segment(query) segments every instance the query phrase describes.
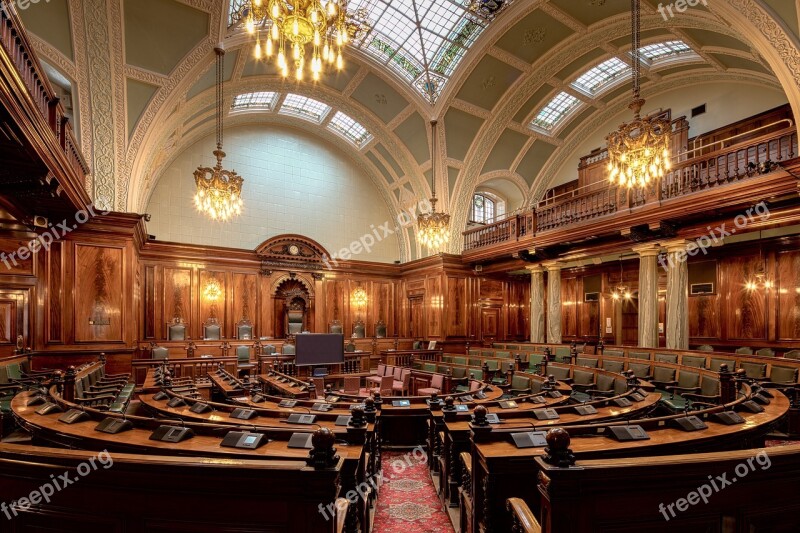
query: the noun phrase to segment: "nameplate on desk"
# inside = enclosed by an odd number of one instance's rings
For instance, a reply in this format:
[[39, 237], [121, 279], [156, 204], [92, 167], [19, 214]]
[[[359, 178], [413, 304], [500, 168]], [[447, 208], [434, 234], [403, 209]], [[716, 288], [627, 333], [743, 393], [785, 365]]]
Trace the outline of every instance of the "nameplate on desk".
[[627, 426], [615, 426], [607, 427], [612, 437], [619, 441], [649, 440], [651, 438], [642, 427], [638, 425], [631, 425]]
[[482, 390], [475, 393], [475, 397], [478, 399], [486, 399], [486, 395], [484, 391], [483, 392]]
[[701, 419], [694, 415], [690, 416], [681, 417], [674, 419], [674, 423], [681, 429], [685, 431], [696, 431], [706, 429], [708, 427]]
[[194, 404], [189, 410], [193, 413], [200, 414], [212, 411], [212, 408], [207, 404], [202, 402], [198, 402]]
[[546, 433], [537, 431], [538, 432], [512, 433], [511, 435], [517, 448], [547, 447]]
[[563, 396], [562, 393], [556, 390], [551, 390], [553, 391], [548, 391], [547, 394], [550, 398], [559, 398]]
[[309, 433], [293, 433], [288, 442], [287, 447], [291, 448], [312, 449], [313, 447], [311, 442], [313, 434]]
[[628, 397], [637, 402], [639, 402], [645, 400], [646, 396], [639, 392], [634, 392], [630, 394], [629, 393]]
[[229, 414], [230, 418], [238, 419], [247, 420], [251, 419], [257, 416], [256, 411], [250, 409], [240, 408], [236, 408]]
[[626, 398], [625, 398], [619, 397], [621, 398], [616, 398], [612, 400], [613, 404], [619, 407], [628, 407], [632, 405], [632, 402]]
[[116, 434], [133, 429], [133, 425], [129, 420], [118, 418], [108, 417], [99, 423], [94, 430], [110, 434]]
[[84, 411], [77, 409], [71, 409], [67, 411], [67, 412], [60, 416], [58, 420], [63, 423], [70, 424], [76, 423], [90, 418], [88, 414]]
[[194, 433], [190, 428], [166, 425], [161, 425], [151, 435], [148, 439], [163, 442], [177, 443], [193, 437]]
[[297, 404], [297, 400], [290, 400], [286, 399], [288, 400], [283, 400], [279, 402], [278, 406], [284, 408], [289, 408], [293, 407]]
[[325, 400], [328, 403], [336, 403], [340, 400], [340, 396], [330, 395], [326, 397]]
[[594, 406], [590, 405], [579, 405], [575, 407], [575, 411], [580, 415], [587, 415], [596, 414], [597, 410]]
[[229, 447], [244, 449], [256, 449], [270, 441], [263, 434], [244, 431], [230, 431], [223, 439], [220, 446]]
[[554, 420], [559, 418], [558, 413], [553, 409], [549, 408], [547, 409], [537, 409], [533, 411], [534, 416], [540, 420]]
[[719, 423], [726, 425], [735, 425], [744, 423], [745, 419], [740, 415], [733, 411], [722, 411], [724, 412], [714, 413], [710, 415], [711, 419]]
[[312, 405], [311, 410], [314, 411], [325, 412], [329, 411], [333, 409], [333, 405], [326, 403], [316, 403]]
[[460, 397], [461, 401], [468, 402], [473, 402], [474, 400], [474, 399], [472, 395], [465, 395]]
[[49, 402], [42, 404], [38, 409], [36, 409], [35, 413], [41, 415], [47, 415], [53, 413], [59, 413], [63, 411], [57, 404]]
[[338, 426], [346, 426], [349, 424], [352, 417], [348, 415], [338, 415], [335, 421], [335, 425]]
[[256, 394], [251, 397], [251, 401], [254, 403], [261, 403], [265, 401], [265, 398], [259, 394]]
[[530, 402], [533, 403], [545, 404], [546, 402], [545, 398], [541, 396], [534, 396], [530, 398]]
[[349, 410], [351, 410], [351, 411], [357, 408], [365, 409], [365, 404], [361, 403], [357, 403], [359, 404], [353, 404], [349, 406]]
[[307, 424], [305, 425], [313, 424], [316, 418], [316, 415], [308, 414], [303, 414], [295, 413], [290, 415], [287, 419], [287, 423], [298, 424]]
[[392, 406], [395, 407], [410, 407], [410, 400], [396, 400], [392, 401]]
[[507, 401], [500, 401], [498, 405], [503, 409], [513, 409], [518, 407], [518, 405], [516, 401], [509, 400]]
[[499, 416], [495, 413], [488, 413], [486, 416], [486, 421], [490, 424], [499, 424], [500, 422]]

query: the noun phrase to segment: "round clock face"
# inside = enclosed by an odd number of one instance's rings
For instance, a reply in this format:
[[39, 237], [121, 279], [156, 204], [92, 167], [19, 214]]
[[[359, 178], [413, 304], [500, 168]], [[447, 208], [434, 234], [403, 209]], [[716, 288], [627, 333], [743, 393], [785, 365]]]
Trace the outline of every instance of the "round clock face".
[[298, 246], [294, 245], [291, 245], [288, 249], [288, 250], [291, 255], [297, 255], [299, 252], [299, 250]]

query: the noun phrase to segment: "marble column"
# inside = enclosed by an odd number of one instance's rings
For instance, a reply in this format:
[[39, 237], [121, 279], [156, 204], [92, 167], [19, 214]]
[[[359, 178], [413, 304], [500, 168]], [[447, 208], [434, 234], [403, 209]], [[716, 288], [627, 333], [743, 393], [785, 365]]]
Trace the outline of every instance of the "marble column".
[[657, 257], [660, 250], [659, 245], [647, 244], [632, 249], [639, 254], [640, 261], [639, 276], [638, 311], [638, 346], [652, 348], [658, 347], [659, 336], [658, 331], [658, 272]]
[[545, 334], [544, 269], [539, 265], [525, 267], [531, 274], [531, 288], [530, 293], [531, 297], [530, 304], [530, 342], [535, 343], [544, 343], [546, 338]]
[[663, 243], [667, 253], [666, 260], [659, 263], [659, 268], [665, 268], [667, 272], [666, 317], [666, 347], [670, 349], [680, 349], [685, 350], [689, 348], [688, 314], [688, 268], [686, 250], [687, 243], [684, 239]]
[[547, 315], [547, 343], [554, 344], [560, 344], [562, 341], [562, 310], [561, 287], [561, 264], [556, 262], [544, 264], [548, 272]]

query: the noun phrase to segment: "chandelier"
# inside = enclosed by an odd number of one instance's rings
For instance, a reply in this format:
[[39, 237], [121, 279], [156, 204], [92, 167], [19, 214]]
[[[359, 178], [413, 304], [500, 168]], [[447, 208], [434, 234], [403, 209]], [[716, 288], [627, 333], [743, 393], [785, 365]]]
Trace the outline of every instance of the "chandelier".
[[220, 45], [215, 50], [217, 57], [217, 72], [216, 95], [217, 104], [216, 149], [213, 153], [216, 158], [217, 162], [213, 168], [199, 167], [194, 173], [196, 192], [194, 199], [195, 206], [200, 212], [204, 213], [213, 220], [226, 221], [240, 214], [242, 205], [241, 194], [243, 179], [234, 171], [230, 171], [222, 169], [222, 161], [226, 154], [222, 149], [223, 144], [223, 116], [222, 103], [224, 91], [223, 81], [224, 59], [225, 50]]
[[368, 297], [367, 293], [363, 287], [358, 287], [353, 291], [352, 298], [353, 304], [358, 308], [363, 308], [367, 303]]
[[437, 141], [436, 132], [437, 121], [432, 119], [431, 124], [432, 139], [431, 160], [432, 167], [431, 174], [431, 184], [432, 196], [430, 200], [431, 208], [430, 212], [426, 213], [421, 213], [418, 218], [418, 232], [417, 234], [419, 242], [433, 252], [440, 252], [445, 245], [449, 242], [450, 234], [449, 225], [450, 219], [450, 215], [442, 212], [436, 212], [436, 205], [437, 201], [435, 188], [436, 180]]
[[[308, 63], [312, 79], [318, 81], [325, 65], [335, 65], [340, 71], [344, 65], [342, 49], [352, 38], [368, 29], [365, 21], [366, 11], [360, 9], [356, 16], [359, 20], [347, 21], [347, 0], [251, 0], [243, 15], [244, 24], [247, 32], [257, 37], [253, 55], [256, 59], [276, 57], [276, 64], [283, 77], [288, 77], [291, 71], [298, 81], [302, 81]], [[310, 45], [311, 51], [308, 62], [306, 49]]]
[[210, 278], [206, 284], [204, 290], [204, 295], [205, 299], [212, 302], [216, 302], [222, 294], [222, 289], [219, 282], [214, 278]]
[[628, 107], [635, 113], [633, 121], [621, 125], [617, 131], [613, 132], [606, 137], [609, 157], [608, 170], [611, 184], [625, 185], [629, 188], [636, 187], [643, 187], [652, 181], [662, 178], [670, 168], [670, 150], [671, 126], [669, 122], [659, 118], [650, 117], [640, 118], [640, 112], [646, 101], [640, 97], [641, 60], [640, 55], [640, 0], [631, 0], [633, 100]]

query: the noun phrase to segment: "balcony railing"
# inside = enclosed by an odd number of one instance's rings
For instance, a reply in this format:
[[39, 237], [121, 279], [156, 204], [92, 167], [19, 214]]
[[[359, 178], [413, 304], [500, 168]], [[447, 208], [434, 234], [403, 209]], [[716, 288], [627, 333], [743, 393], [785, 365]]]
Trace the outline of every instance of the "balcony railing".
[[616, 187], [605, 187], [597, 184], [543, 200], [534, 210], [514, 214], [500, 221], [464, 231], [464, 252], [516, 241], [540, 232], [551, 231], [597, 218], [615, 214], [627, 209], [663, 202], [697, 192], [743, 181], [761, 175], [773, 168], [766, 163], [781, 163], [798, 157], [797, 129], [791, 126], [736, 145], [723, 148], [714, 152], [675, 163], [673, 168], [661, 181], [660, 187], [627, 190]]
[[55, 136], [71, 167], [82, 180], [89, 172], [89, 168], [80, 150], [72, 128], [59, 101], [39, 63], [16, 14], [3, 1], [3, 7], [0, 11], [0, 42], [20, 76], [36, 108]]
[[466, 250], [493, 245], [501, 243], [517, 241], [524, 237], [533, 235], [536, 232], [534, 214], [532, 211], [521, 212], [513, 213], [496, 222], [469, 229], [463, 233], [464, 237], [464, 249]]

